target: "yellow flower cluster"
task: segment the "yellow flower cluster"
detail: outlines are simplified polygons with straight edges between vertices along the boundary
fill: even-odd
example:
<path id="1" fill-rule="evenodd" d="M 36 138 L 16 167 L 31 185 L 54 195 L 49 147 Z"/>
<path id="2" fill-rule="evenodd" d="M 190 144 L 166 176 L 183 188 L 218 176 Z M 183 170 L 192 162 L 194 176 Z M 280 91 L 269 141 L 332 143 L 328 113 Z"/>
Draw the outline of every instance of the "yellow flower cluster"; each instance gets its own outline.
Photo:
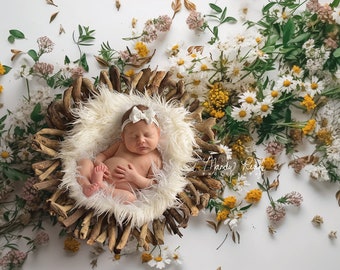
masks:
<path id="1" fill-rule="evenodd" d="M 145 43 L 139 41 L 139 42 L 136 43 L 134 48 L 137 52 L 140 57 L 146 57 L 148 55 L 149 51 L 149 50 L 146 45 Z"/>
<path id="2" fill-rule="evenodd" d="M 141 257 L 142 263 L 146 263 L 153 259 L 153 257 L 150 253 L 144 252 L 141 254 Z"/>
<path id="3" fill-rule="evenodd" d="M 236 197 L 234 196 L 229 196 L 225 198 L 223 202 L 223 205 L 230 209 L 234 208 L 236 205 Z"/>
<path id="4" fill-rule="evenodd" d="M 4 66 L 0 63 L 0 75 L 4 75 L 6 71 Z"/>
<path id="5" fill-rule="evenodd" d="M 326 145 L 331 145 L 331 144 L 333 140 L 331 131 L 325 128 L 321 128 L 320 131 L 319 129 L 316 135 L 317 138 L 320 142 L 325 144 Z"/>
<path id="6" fill-rule="evenodd" d="M 67 237 L 64 241 L 64 248 L 65 250 L 70 251 L 75 253 L 76 252 L 80 249 L 80 242 L 75 239 L 76 238 L 71 237 Z"/>
<path id="7" fill-rule="evenodd" d="M 255 203 L 259 202 L 262 196 L 262 190 L 258 189 L 252 189 L 254 190 L 250 190 L 247 194 L 245 198 L 245 200 L 249 203 Z"/>
<path id="8" fill-rule="evenodd" d="M 275 168 L 276 164 L 276 162 L 274 158 L 272 157 L 267 157 L 263 159 L 261 164 L 264 169 L 270 171 L 268 170 L 273 170 Z"/>
<path id="9" fill-rule="evenodd" d="M 208 113 L 211 114 L 209 115 L 218 119 L 222 118 L 225 114 L 224 110 L 226 106 L 229 99 L 228 91 L 225 89 L 223 87 L 220 83 L 214 83 L 209 91 L 209 92 L 207 100 L 203 103 L 203 105 Z"/>
<path id="10" fill-rule="evenodd" d="M 300 103 L 301 105 L 306 107 L 307 111 L 309 111 L 313 110 L 316 106 L 316 105 L 313 99 L 310 95 L 306 95 L 305 97 L 304 95 L 304 100 Z"/>
<path id="11" fill-rule="evenodd" d="M 218 211 L 216 216 L 216 220 L 219 221 L 221 221 L 226 220 L 230 212 L 228 209 L 223 209 L 219 211 Z"/>
<path id="12" fill-rule="evenodd" d="M 303 133 L 304 134 L 306 135 L 310 133 L 315 129 L 316 125 L 316 120 L 314 119 L 310 119 L 307 123 L 302 129 Z"/>
<path id="13" fill-rule="evenodd" d="M 135 75 L 135 73 L 134 69 L 129 69 L 124 72 L 126 76 L 131 77 Z"/>

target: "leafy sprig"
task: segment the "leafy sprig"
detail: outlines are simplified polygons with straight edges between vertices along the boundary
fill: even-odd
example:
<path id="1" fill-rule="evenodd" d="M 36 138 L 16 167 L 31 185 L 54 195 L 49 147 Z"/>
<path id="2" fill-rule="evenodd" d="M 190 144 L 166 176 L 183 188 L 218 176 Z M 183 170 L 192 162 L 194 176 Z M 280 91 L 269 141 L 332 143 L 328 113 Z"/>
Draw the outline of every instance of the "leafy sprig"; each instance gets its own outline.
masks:
<path id="1" fill-rule="evenodd" d="M 217 22 L 217 24 L 211 27 L 208 23 L 206 20 L 201 28 L 203 29 L 201 30 L 209 30 L 213 36 L 209 42 L 207 43 L 212 44 L 219 40 L 219 28 L 222 24 L 227 23 L 236 23 L 237 19 L 233 17 L 229 16 L 227 16 L 227 7 L 224 7 L 223 9 L 219 6 L 213 3 L 209 3 L 210 8 L 213 10 L 214 14 L 209 14 L 205 15 L 206 18 L 210 18 L 215 22 Z"/>

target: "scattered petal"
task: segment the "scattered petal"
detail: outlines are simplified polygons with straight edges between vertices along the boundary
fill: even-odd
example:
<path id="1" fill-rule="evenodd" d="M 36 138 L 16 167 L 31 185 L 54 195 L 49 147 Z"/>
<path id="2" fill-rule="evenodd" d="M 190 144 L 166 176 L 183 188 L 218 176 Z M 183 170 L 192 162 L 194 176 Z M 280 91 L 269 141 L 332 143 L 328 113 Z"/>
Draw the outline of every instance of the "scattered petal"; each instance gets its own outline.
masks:
<path id="1" fill-rule="evenodd" d="M 56 17 L 57 16 L 59 12 L 56 12 L 51 15 L 49 23 L 53 22 Z"/>

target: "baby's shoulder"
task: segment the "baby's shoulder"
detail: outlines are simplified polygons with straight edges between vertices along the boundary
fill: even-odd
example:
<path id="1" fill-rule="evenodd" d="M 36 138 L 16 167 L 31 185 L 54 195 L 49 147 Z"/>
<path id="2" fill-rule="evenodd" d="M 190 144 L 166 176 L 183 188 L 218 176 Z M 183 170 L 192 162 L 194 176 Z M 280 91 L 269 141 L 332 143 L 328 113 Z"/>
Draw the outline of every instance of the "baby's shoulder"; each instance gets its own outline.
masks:
<path id="1" fill-rule="evenodd" d="M 160 152 L 157 149 L 153 151 L 152 154 L 152 158 L 153 164 L 154 162 L 157 166 L 157 167 L 161 168 L 162 166 L 162 157 Z"/>

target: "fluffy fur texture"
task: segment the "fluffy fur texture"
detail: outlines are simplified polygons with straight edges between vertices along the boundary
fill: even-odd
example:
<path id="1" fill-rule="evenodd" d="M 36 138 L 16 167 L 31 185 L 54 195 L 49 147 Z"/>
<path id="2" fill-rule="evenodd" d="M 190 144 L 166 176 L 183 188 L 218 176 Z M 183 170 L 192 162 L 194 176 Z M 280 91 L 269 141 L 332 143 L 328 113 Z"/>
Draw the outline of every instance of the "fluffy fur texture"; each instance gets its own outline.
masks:
<path id="1" fill-rule="evenodd" d="M 60 158 L 62 159 L 64 176 L 60 187 L 69 189 L 70 197 L 75 199 L 78 206 L 82 206 L 88 209 L 93 208 L 98 215 L 104 213 L 113 214 L 119 224 L 130 220 L 134 226 L 139 226 L 161 216 L 166 209 L 175 206 L 177 202 L 176 195 L 181 192 L 186 184 L 184 174 L 192 169 L 187 164 L 193 160 L 194 132 L 191 122 L 184 120 L 188 112 L 183 107 L 163 101 L 161 98 L 153 98 L 138 94 L 124 94 L 110 91 L 103 87 L 97 96 L 89 100 L 79 108 L 73 111 L 77 120 L 73 123 L 73 128 L 66 136 L 61 145 Z M 156 113 L 159 120 L 161 131 L 161 138 L 159 147 L 163 160 L 163 168 L 154 173 L 158 184 L 150 188 L 138 192 L 138 200 L 132 204 L 121 204 L 118 199 L 105 195 L 99 191 L 90 197 L 86 197 L 76 179 L 77 175 L 77 160 L 84 157 L 93 158 L 98 153 L 107 148 L 114 140 L 120 136 L 121 119 L 123 114 L 131 107 L 137 104 L 142 104 L 152 108 Z"/>

